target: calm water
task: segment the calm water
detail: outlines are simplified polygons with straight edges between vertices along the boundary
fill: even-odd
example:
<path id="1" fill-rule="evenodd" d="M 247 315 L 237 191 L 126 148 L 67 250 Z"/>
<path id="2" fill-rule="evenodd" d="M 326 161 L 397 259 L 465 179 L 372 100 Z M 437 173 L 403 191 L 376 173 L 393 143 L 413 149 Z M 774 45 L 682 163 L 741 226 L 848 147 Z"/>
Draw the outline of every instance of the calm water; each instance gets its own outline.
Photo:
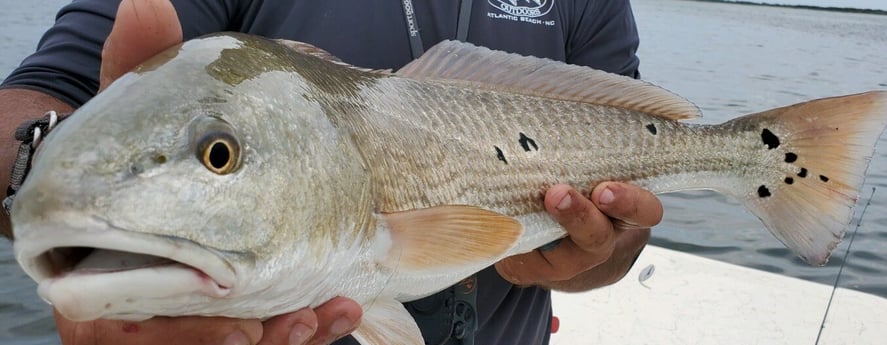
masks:
<path id="1" fill-rule="evenodd" d="M 864 9 L 887 10 L 887 4 L 882 0 L 725 0 L 728 1 L 733 1 L 759 3 L 781 5 L 794 5 L 809 6 L 824 7 L 847 8 Z"/>
<path id="2" fill-rule="evenodd" d="M 716 123 L 738 115 L 815 98 L 887 88 L 887 17 L 880 16 L 671 0 L 633 0 L 641 35 L 642 71 L 644 78 L 674 91 L 697 103 L 707 115 L 703 122 Z M 796 259 L 735 201 L 707 192 L 694 192 L 664 196 L 666 220 L 653 231 L 655 244 L 734 263 L 782 273 L 828 284 L 834 283 L 848 240 L 842 244 L 826 268 L 810 268 Z M 872 186 L 878 188 L 858 231 L 839 285 L 887 297 L 887 142 L 881 137 L 860 204 L 867 203 Z M 50 310 L 35 294 L 35 286 L 19 269 L 12 256 L 10 243 L 0 241 L 0 344 L 56 344 Z M 56 0 L 30 1 L 0 0 L 0 76 L 5 76 L 34 46 L 39 36 L 52 21 L 56 8 L 68 1 Z M 860 219 L 858 209 L 854 224 Z"/>

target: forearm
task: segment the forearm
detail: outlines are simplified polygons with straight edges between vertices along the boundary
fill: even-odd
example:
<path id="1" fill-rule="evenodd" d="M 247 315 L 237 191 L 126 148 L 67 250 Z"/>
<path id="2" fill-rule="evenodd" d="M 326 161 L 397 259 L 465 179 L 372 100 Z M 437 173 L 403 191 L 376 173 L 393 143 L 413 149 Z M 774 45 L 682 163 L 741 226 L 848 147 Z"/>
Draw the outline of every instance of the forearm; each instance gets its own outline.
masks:
<path id="1" fill-rule="evenodd" d="M 54 110 L 58 112 L 70 112 L 74 108 L 58 99 L 40 92 L 24 89 L 11 88 L 7 89 L 0 89 L 0 185 L 4 186 L 3 191 L 8 184 L 12 166 L 16 156 L 19 144 L 14 137 L 15 131 L 19 124 L 26 120 L 41 117 L 47 110 Z M 0 211 L 0 235 L 12 239 L 12 231 L 6 212 Z"/>

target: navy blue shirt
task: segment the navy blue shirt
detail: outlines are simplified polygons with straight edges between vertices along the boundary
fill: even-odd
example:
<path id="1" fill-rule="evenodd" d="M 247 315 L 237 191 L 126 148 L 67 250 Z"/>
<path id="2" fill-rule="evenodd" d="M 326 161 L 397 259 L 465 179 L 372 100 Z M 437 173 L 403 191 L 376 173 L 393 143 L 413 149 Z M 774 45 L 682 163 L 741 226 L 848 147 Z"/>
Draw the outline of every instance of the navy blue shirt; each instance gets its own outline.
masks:
<path id="1" fill-rule="evenodd" d="M 285 0 L 172 0 L 182 23 L 184 38 L 188 39 L 218 31 L 237 31 L 275 38 L 283 38 L 311 43 L 356 66 L 383 69 L 397 69 L 413 59 L 402 0 L 317 1 Z M 628 0 L 473 0 L 466 41 L 495 49 L 558 60 L 630 76 L 638 77 L 637 32 Z M 0 86 L 32 89 L 46 93 L 78 108 L 97 92 L 101 49 L 111 28 L 119 1 L 99 0 L 75 0 L 58 13 L 56 24 L 43 36 L 35 53 L 27 58 Z M 502 279 L 493 268 L 488 268 L 477 275 L 477 309 L 479 325 L 475 344 L 547 344 L 550 335 L 551 307 L 549 290 L 533 287 L 519 288 Z M 425 49 L 442 40 L 456 38 L 460 1 L 430 1 L 414 0 L 415 21 Z M 352 344 L 347 339 L 336 344 Z"/>

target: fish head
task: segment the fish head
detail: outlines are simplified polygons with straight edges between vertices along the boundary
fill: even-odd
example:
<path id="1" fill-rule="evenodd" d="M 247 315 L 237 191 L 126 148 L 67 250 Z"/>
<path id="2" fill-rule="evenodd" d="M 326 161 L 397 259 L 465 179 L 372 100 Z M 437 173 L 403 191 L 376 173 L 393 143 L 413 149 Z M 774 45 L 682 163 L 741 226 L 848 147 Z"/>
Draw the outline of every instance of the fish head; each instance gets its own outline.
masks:
<path id="1" fill-rule="evenodd" d="M 299 74 L 300 57 L 271 41 L 239 35 L 217 35 L 187 42 L 165 52 L 122 77 L 54 129 L 40 146 L 26 181 L 14 199 L 11 211 L 16 258 L 27 274 L 40 284 L 39 293 L 71 320 L 89 320 L 99 318 L 142 319 L 155 315 L 242 315 L 232 308 L 238 299 L 280 285 L 281 276 L 308 285 L 328 274 L 330 257 L 354 254 L 335 250 L 359 242 L 356 232 L 365 225 L 370 211 L 366 171 L 356 146 L 325 116 L 328 111 L 313 95 L 319 92 Z"/>

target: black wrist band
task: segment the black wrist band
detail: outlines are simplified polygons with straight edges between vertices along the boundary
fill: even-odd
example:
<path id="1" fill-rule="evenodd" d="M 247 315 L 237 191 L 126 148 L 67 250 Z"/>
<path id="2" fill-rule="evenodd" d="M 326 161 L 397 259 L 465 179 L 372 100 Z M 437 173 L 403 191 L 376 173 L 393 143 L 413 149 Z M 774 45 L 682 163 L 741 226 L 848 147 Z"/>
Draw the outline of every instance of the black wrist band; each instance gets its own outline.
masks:
<path id="1" fill-rule="evenodd" d="M 68 117 L 71 113 L 59 114 L 54 111 L 48 111 L 42 118 L 28 120 L 19 125 L 15 132 L 15 139 L 21 142 L 13 166 L 8 187 L 7 186 L 6 197 L 1 204 L 8 215 L 12 205 L 14 196 L 21 186 L 26 176 L 30 169 L 35 150 L 42 140 L 50 131 L 56 127 L 59 122 Z"/>

